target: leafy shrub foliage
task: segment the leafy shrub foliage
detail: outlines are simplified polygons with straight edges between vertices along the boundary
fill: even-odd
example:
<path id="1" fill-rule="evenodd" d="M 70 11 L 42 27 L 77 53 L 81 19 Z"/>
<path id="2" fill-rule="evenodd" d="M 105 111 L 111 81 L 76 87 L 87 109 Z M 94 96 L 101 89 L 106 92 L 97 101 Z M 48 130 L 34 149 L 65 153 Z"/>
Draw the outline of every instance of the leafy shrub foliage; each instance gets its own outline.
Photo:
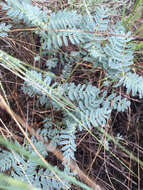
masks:
<path id="1" fill-rule="evenodd" d="M 57 67 L 60 62 L 63 66 L 62 75 L 64 81 L 58 81 L 58 76 L 54 77 L 44 73 L 28 69 L 25 73 L 25 82 L 22 88 L 23 92 L 31 97 L 37 96 L 37 105 L 41 105 L 47 108 L 52 107 L 56 111 L 61 111 L 62 116 L 61 121 L 57 121 L 53 124 L 50 116 L 48 114 L 43 123 L 43 128 L 39 133 L 46 140 L 50 139 L 52 144 L 56 147 L 60 147 L 66 161 L 76 160 L 74 153 L 76 150 L 76 133 L 80 130 L 91 130 L 95 127 L 99 135 L 98 129 L 104 132 L 109 118 L 113 110 L 117 110 L 117 112 L 124 112 L 130 105 L 130 100 L 118 92 L 118 88 L 124 86 L 126 89 L 126 94 L 136 96 L 143 97 L 143 78 L 135 73 L 132 68 L 133 64 L 133 54 L 134 54 L 131 34 L 126 32 L 121 23 L 112 24 L 109 10 L 102 7 L 97 7 L 95 11 L 91 14 L 80 14 L 75 11 L 62 10 L 49 14 L 45 10 L 41 10 L 38 6 L 34 6 L 30 1 L 8 0 L 7 4 L 2 3 L 3 9 L 7 11 L 8 16 L 15 21 L 19 21 L 23 20 L 27 25 L 34 28 L 33 31 L 40 36 L 42 53 L 50 56 L 45 65 L 52 73 L 52 69 Z M 63 184 L 56 179 L 50 171 L 38 167 L 35 163 L 30 160 L 26 160 L 17 154 L 2 150 L 0 154 L 1 159 L 0 170 L 5 171 L 10 170 L 11 175 L 16 178 L 22 177 L 22 179 L 43 189 L 64 189 Z M 87 64 L 92 64 L 94 69 L 98 68 L 102 69 L 105 75 L 105 82 L 102 83 L 102 88 L 98 88 L 94 85 L 85 80 L 85 84 L 68 82 L 68 79 L 73 68 L 73 63 L 81 61 Z M 32 141 L 45 158 L 48 154 L 45 150 L 43 144 L 32 137 Z M 0 36 L 5 37 L 11 26 L 4 23 L 0 24 Z M 62 53 L 62 48 L 68 48 L 71 44 L 76 47 L 76 50 L 68 52 Z M 64 160 L 63 164 L 65 171 L 70 175 L 76 175 L 67 170 Z M 28 144 L 25 148 L 33 154 L 35 153 Z M 5 59 L 6 55 L 1 51 L 0 57 Z M 107 91 L 108 87 L 110 87 L 111 91 Z M 57 125 L 59 127 L 52 127 Z M 6 56 L 10 59 L 10 56 Z"/>

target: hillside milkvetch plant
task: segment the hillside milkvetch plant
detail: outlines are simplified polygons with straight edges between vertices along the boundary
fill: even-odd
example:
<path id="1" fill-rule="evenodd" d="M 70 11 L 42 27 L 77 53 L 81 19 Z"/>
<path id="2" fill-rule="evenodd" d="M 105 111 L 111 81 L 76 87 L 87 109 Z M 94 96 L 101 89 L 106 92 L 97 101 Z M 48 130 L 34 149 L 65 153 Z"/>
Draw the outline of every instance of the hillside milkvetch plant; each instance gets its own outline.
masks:
<path id="1" fill-rule="evenodd" d="M 7 3 L 0 3 L 10 18 L 17 22 L 23 21 L 27 26 L 29 30 L 37 34 L 40 38 L 42 54 L 48 55 L 45 65 L 49 70 L 49 72 L 41 72 L 40 70 L 28 67 L 21 61 L 9 55 L 0 49 L 0 65 L 10 70 L 24 80 L 22 91 L 30 97 L 37 96 L 37 106 L 42 106 L 48 109 L 52 108 L 56 112 L 60 111 L 62 116 L 60 121 L 53 122 L 50 114 L 43 120 L 43 129 L 38 129 L 38 134 L 43 137 L 46 142 L 50 140 L 52 145 L 60 148 L 64 155 L 63 166 L 65 174 L 74 177 L 76 173 L 70 171 L 64 162 L 76 161 L 75 154 L 77 146 L 76 143 L 76 135 L 79 131 L 86 130 L 92 134 L 92 129 L 99 138 L 98 141 L 100 141 L 106 150 L 110 151 L 109 142 L 112 138 L 107 138 L 107 142 L 102 142 L 102 135 L 103 135 L 111 115 L 112 111 L 122 112 L 126 111 L 130 106 L 131 103 L 128 95 L 143 97 L 143 78 L 132 69 L 134 64 L 134 44 L 130 41 L 132 40 L 131 33 L 126 31 L 120 21 L 113 25 L 111 21 L 109 10 L 103 7 L 97 7 L 93 13 L 87 14 L 80 14 L 76 11 L 61 10 L 49 14 L 46 10 L 42 10 L 28 1 L 22 1 L 16 0 L 12 1 L 8 0 Z M 10 170 L 10 175 L 17 179 L 21 178 L 26 181 L 37 187 L 44 189 L 64 189 L 63 184 L 54 177 L 50 170 L 38 167 L 37 163 L 33 162 L 32 160 L 23 158 L 21 155 L 17 154 L 19 161 L 25 169 L 24 173 L 9 151 L 1 150 L 0 156 L 1 160 L 4 164 L 0 166 L 0 171 L 5 171 Z M 69 80 L 71 75 L 74 63 L 79 63 L 82 62 L 87 65 L 91 63 L 94 70 L 100 68 L 104 73 L 105 80 L 102 84 L 102 88 L 99 88 L 88 81 L 84 83 L 74 83 Z M 31 141 L 45 159 L 48 154 L 42 142 L 40 142 L 32 135 Z M 3 22 L 0 26 L 0 35 L 4 37 L 13 31 Z M 63 68 L 61 76 L 59 76 L 51 70 L 57 67 L 61 63 Z M 36 154 L 29 144 L 25 144 L 25 149 L 33 155 Z M 126 97 L 117 90 L 124 85 Z M 67 51 L 71 44 L 77 49 L 75 50 Z M 71 188 L 71 182 L 66 182 L 66 187 Z M 111 87 L 111 92 L 107 91 L 108 87 Z M 63 80 L 57 80 L 62 76 Z M 28 181 L 25 176 L 29 176 Z M 65 52 L 61 51 L 64 47 Z"/>

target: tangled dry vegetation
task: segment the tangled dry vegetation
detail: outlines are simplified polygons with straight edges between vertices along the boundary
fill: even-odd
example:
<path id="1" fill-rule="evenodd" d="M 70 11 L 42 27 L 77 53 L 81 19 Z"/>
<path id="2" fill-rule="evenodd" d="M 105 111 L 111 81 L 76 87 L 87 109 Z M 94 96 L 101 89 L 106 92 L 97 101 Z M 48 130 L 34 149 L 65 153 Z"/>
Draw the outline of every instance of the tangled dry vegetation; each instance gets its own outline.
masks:
<path id="1" fill-rule="evenodd" d="M 77 168 L 78 177 L 94 189 L 99 185 L 99 189 L 120 190 L 139 190 L 143 189 L 143 167 L 140 163 L 143 159 L 143 99 L 139 99 L 138 97 L 128 97 L 132 103 L 126 112 L 113 112 L 108 120 L 108 125 L 102 139 L 106 140 L 108 134 L 112 137 L 119 137 L 118 142 L 121 146 L 121 147 L 111 142 L 109 145 L 109 150 L 106 150 L 104 146 L 95 139 L 89 132 L 85 130 L 76 133 L 76 154 L 75 152 L 76 162 L 72 163 L 71 167 Z M 22 92 L 21 88 L 23 85 L 23 80 L 9 70 L 0 66 L 1 94 L 0 123 L 0 132 L 3 137 L 7 139 L 15 139 L 22 145 L 25 141 L 25 137 L 22 133 L 17 125 L 17 122 L 26 127 L 34 130 L 35 131 L 42 128 L 43 124 L 43 121 L 47 114 L 51 114 L 53 122 L 56 120 L 61 123 L 61 113 L 52 109 L 47 109 L 42 106 L 37 107 L 36 102 L 37 101 L 35 96 L 31 98 Z M 4 10 L 0 9 L 0 22 L 4 22 L 13 25 L 8 36 L 4 38 L 0 37 L 0 45 L 1 49 L 10 55 L 40 70 L 46 71 L 45 64 L 48 58 L 45 54 L 40 54 L 41 49 L 40 38 L 26 27 L 22 21 L 18 25 L 9 18 Z M 71 73 L 69 80 L 76 83 L 77 81 L 83 83 L 87 80 L 93 84 L 96 84 L 99 88 L 102 84 L 102 81 L 104 74 L 102 69 L 98 68 L 95 70 L 92 64 L 86 64 L 83 62 L 78 63 L 73 63 L 74 69 Z M 75 8 L 82 12 L 86 11 L 84 5 L 78 1 L 44 1 L 40 2 L 33 0 L 33 3 L 42 8 L 48 10 L 49 14 L 53 11 L 68 8 L 66 9 L 71 9 Z M 142 38 L 141 27 L 138 32 L 137 29 L 142 21 L 142 14 L 137 19 L 130 21 L 129 26 L 133 33 L 136 31 L 136 38 L 135 43 L 140 46 Z M 142 76 L 143 76 L 143 58 L 142 60 L 143 52 L 142 47 L 135 50 L 134 60 L 136 72 Z M 53 149 L 50 156 L 48 156 L 48 162 L 61 167 L 60 163 L 62 159 L 62 153 L 59 157 L 59 153 L 55 153 Z M 62 65 L 61 63 L 52 71 L 59 77 L 59 81 L 65 80 L 61 77 Z M 132 0 L 132 2 L 129 9 L 124 13 L 124 22 L 128 19 L 135 4 Z M 71 44 L 66 51 L 76 51 L 76 46 Z M 117 15 L 113 15 L 113 22 L 117 20 Z M 72 185 L 71 189 L 75 190 L 80 188 Z M 36 55 L 41 55 L 37 62 L 35 60 Z M 115 4 L 111 3 L 110 8 L 114 9 Z M 122 94 L 124 94 L 124 88 L 120 89 Z M 122 20 L 122 10 L 120 13 L 120 17 Z M 137 158 L 135 162 L 133 155 Z M 112 85 L 108 90 L 112 89 Z M 62 51 L 65 51 L 63 47 Z"/>

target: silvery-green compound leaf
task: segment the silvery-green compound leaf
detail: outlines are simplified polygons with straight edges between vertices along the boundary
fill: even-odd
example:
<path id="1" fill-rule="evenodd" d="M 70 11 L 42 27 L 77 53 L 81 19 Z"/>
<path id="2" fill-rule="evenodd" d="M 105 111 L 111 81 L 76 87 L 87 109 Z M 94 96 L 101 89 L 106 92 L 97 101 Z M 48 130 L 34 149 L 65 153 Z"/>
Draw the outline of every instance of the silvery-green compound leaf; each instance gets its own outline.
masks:
<path id="1" fill-rule="evenodd" d="M 12 25 L 6 25 L 6 23 L 1 23 L 0 26 L 0 35 L 1 37 L 5 37 L 9 35 L 6 33 L 10 30 L 11 26 Z"/>
<path id="2" fill-rule="evenodd" d="M 13 166 L 11 165 L 16 165 L 16 161 L 14 157 L 11 152 L 6 151 L 2 150 L 4 151 L 0 152 L 0 171 L 3 172 L 8 170 Z"/>
<path id="3" fill-rule="evenodd" d="M 127 94 L 132 93 L 133 96 L 139 95 L 139 98 L 142 98 L 143 96 L 143 77 L 138 75 L 139 74 L 128 72 L 130 73 L 128 73 L 123 77 L 119 80 L 119 84 L 125 86 L 127 89 L 127 93 L 129 93 Z"/>
<path id="4" fill-rule="evenodd" d="M 115 31 L 111 31 L 111 32 L 118 33 L 118 36 L 112 36 L 108 37 L 109 43 L 105 45 L 105 46 L 104 50 L 107 55 L 108 57 L 109 55 L 108 62 L 109 68 L 117 70 L 117 71 L 125 73 L 129 71 L 131 69 L 129 68 L 132 64 L 133 66 L 133 54 L 134 52 L 133 47 L 133 43 L 132 45 L 130 44 L 129 43 L 131 39 L 129 36 L 130 36 L 130 33 L 125 33 L 125 30 L 123 26 L 119 23 L 117 23 L 116 26 Z M 120 34 L 122 35 L 119 35 Z"/>
<path id="5" fill-rule="evenodd" d="M 91 128 L 92 125 L 96 127 L 98 126 L 102 126 L 102 127 L 106 125 L 106 121 L 110 115 L 111 111 L 111 108 L 108 106 L 107 108 L 105 102 L 107 101 L 103 100 L 106 98 L 107 93 L 104 93 L 103 96 L 99 96 L 100 90 L 97 88 L 91 85 L 79 85 L 75 86 L 73 83 L 69 83 L 68 85 L 66 84 L 68 95 L 71 101 L 76 104 L 79 109 L 75 111 L 80 113 L 80 119 L 84 126 L 88 128 L 89 127 Z M 107 100 L 108 103 L 111 100 Z M 110 105 L 110 103 L 107 104 Z"/>
<path id="6" fill-rule="evenodd" d="M 59 145 L 62 145 L 62 149 L 61 149 L 63 152 L 64 157 L 64 161 L 69 162 L 70 162 L 71 159 L 75 160 L 74 152 L 76 151 L 76 146 L 75 142 L 76 138 L 75 134 L 76 132 L 76 128 L 77 124 L 75 123 L 71 123 L 70 121 L 66 120 L 66 128 L 62 130 L 61 131 L 60 139 L 61 139 L 59 143 Z"/>
<path id="7" fill-rule="evenodd" d="M 52 58 L 46 61 L 46 65 L 49 69 L 54 68 L 56 67 L 58 63 L 58 59 L 56 58 Z"/>

